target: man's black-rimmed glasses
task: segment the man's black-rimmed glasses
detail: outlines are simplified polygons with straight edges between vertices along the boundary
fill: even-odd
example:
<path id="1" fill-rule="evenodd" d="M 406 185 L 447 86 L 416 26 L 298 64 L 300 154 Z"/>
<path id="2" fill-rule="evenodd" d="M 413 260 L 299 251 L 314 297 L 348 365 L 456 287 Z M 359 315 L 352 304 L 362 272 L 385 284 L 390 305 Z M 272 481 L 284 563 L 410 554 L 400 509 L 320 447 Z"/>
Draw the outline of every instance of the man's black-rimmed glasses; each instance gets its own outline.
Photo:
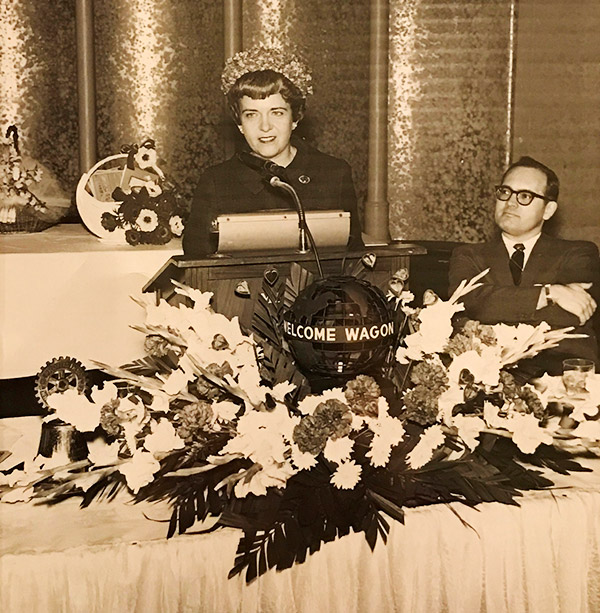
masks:
<path id="1" fill-rule="evenodd" d="M 496 198 L 502 201 L 508 201 L 513 194 L 515 194 L 518 205 L 527 206 L 537 197 L 547 202 L 552 200 L 544 196 L 528 190 L 514 190 L 510 187 L 505 185 L 495 186 L 495 194 Z"/>

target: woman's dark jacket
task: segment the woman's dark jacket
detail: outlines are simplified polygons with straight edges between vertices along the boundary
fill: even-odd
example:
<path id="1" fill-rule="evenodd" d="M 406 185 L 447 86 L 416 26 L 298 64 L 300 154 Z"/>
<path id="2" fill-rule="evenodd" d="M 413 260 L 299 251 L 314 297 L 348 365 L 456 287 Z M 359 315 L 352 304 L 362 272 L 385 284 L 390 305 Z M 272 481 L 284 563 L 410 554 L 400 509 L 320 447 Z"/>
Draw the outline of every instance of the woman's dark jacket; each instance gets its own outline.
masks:
<path id="1" fill-rule="evenodd" d="M 196 258 L 214 252 L 216 245 L 210 231 L 212 222 L 218 215 L 230 213 L 243 213 L 277 209 L 294 209 L 295 205 L 290 195 L 280 188 L 272 187 L 259 171 L 250 168 L 234 157 L 206 170 L 199 179 L 183 238 L 183 249 L 187 258 Z M 290 183 L 295 189 L 306 211 L 315 210 L 343 210 L 351 213 L 351 224 L 349 246 L 358 248 L 363 246 L 355 191 L 350 166 L 344 161 L 322 153 L 301 140 L 294 140 L 293 144 L 297 149 L 296 155 L 286 170 Z"/>

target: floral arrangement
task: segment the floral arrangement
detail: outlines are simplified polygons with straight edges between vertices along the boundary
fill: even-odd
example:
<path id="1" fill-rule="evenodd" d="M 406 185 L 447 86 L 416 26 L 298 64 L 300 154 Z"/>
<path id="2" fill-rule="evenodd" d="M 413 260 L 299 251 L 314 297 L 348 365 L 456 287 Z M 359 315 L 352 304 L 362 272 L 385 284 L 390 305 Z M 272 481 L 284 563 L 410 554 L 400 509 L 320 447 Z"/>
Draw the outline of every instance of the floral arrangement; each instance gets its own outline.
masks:
<path id="1" fill-rule="evenodd" d="M 547 405 L 554 393 L 518 383 L 510 368 L 521 358 L 553 345 L 570 331 L 551 331 L 545 326 L 486 326 L 470 321 L 453 333 L 452 318 L 463 309 L 459 299 L 477 286 L 478 278 L 462 284 L 447 302 L 434 297 L 422 308 L 409 307 L 413 296 L 403 288 L 407 276 L 400 272 L 390 280 L 388 298 L 400 330 L 407 330 L 379 374 L 362 374 L 325 391 L 313 392 L 277 336 L 280 302 L 289 303 L 308 280 L 297 264 L 289 278 L 275 281 L 265 273 L 252 337 L 243 332 L 236 318 L 229 319 L 210 308 L 211 295 L 173 282 L 182 302 L 177 305 L 138 299 L 146 314 L 144 324 L 135 328 L 145 335 L 146 357 L 120 368 L 98 364 L 113 379 L 83 395 L 76 389 L 48 394 L 49 421 L 58 419 L 86 436 L 88 457 L 73 464 L 60 452 L 49 458 L 38 456 L 2 476 L 0 491 L 4 501 L 37 498 L 52 504 L 70 496 L 81 496 L 84 507 L 100 496 L 112 498 L 126 488 L 136 500 L 168 500 L 173 508 L 167 536 L 199 526 L 207 530 L 229 525 L 243 531 L 230 577 L 244 571 L 247 582 L 271 568 L 284 569 L 302 561 L 324 543 L 353 532 L 362 532 L 371 547 L 388 536 L 390 518 L 403 522 L 406 507 L 455 501 L 472 506 L 487 501 L 513 503 L 522 490 L 548 488 L 553 482 L 531 466 L 541 466 L 563 472 L 585 470 L 555 442 L 558 429 L 548 418 Z M 600 397 L 593 396 L 580 416 L 598 413 Z"/>
<path id="2" fill-rule="evenodd" d="M 295 55 L 288 52 L 281 46 L 270 47 L 260 44 L 245 51 L 239 52 L 227 60 L 221 78 L 222 91 L 226 95 L 237 80 L 246 73 L 265 70 L 272 70 L 283 75 L 293 83 L 305 97 L 313 93 L 311 73 L 307 65 Z"/>
<path id="3" fill-rule="evenodd" d="M 125 168 L 118 172 L 119 185 L 111 192 L 112 199 L 120 203 L 115 212 L 103 212 L 101 219 L 102 227 L 111 233 L 118 228 L 125 230 L 125 239 L 130 245 L 147 244 L 166 244 L 174 237 L 182 236 L 187 210 L 185 203 L 176 185 L 167 179 L 157 164 L 157 156 L 154 140 L 148 139 L 139 146 L 135 144 L 124 146 L 121 151 L 128 154 Z M 101 190 L 101 184 L 97 183 L 95 189 Z"/>
<path id="4" fill-rule="evenodd" d="M 45 229 L 56 223 L 64 212 L 64 207 L 57 211 L 48 207 L 46 203 L 34 193 L 40 189 L 44 173 L 40 165 L 31 163 L 26 164 L 20 152 L 17 126 L 9 126 L 5 136 L 7 140 L 0 149 L 0 232 L 4 233 L 21 232 L 31 232 Z"/>

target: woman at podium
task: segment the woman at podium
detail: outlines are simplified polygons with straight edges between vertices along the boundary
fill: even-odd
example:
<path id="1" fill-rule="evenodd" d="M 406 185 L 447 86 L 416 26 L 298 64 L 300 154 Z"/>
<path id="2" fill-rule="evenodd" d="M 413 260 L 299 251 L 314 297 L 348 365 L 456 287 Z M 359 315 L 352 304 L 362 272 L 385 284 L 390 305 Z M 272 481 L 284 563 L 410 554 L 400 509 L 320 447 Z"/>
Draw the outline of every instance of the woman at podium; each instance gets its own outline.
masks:
<path id="1" fill-rule="evenodd" d="M 183 238 L 184 254 L 191 259 L 215 252 L 217 244 L 213 224 L 218 215 L 295 208 L 291 195 L 282 189 L 273 186 L 267 181 L 274 168 L 276 174 L 294 188 L 305 210 L 342 210 L 351 213 L 349 247 L 362 247 L 362 242 L 356 195 L 350 166 L 344 161 L 323 153 L 292 134 L 304 115 L 306 97 L 313 91 L 310 71 L 296 56 L 286 53 L 281 49 L 259 46 L 235 55 L 227 61 L 221 80 L 231 114 L 245 140 L 246 150 L 217 165 L 206 170 L 199 179 Z"/>

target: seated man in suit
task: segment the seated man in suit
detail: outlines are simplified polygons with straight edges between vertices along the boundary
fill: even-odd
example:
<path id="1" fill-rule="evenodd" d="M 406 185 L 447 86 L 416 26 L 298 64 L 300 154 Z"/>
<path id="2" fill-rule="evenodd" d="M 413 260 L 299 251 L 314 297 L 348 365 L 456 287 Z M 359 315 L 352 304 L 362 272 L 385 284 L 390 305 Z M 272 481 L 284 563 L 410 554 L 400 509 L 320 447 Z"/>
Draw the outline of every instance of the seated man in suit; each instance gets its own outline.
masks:
<path id="1" fill-rule="evenodd" d="M 451 293 L 463 279 L 469 279 L 489 267 L 489 272 L 482 280 L 483 286 L 465 296 L 464 303 L 467 316 L 487 324 L 503 323 L 516 324 L 521 322 L 536 325 L 545 320 L 553 328 L 574 326 L 577 333 L 587 334 L 587 338 L 563 340 L 556 348 L 542 352 L 528 364 L 529 374 L 536 376 L 545 371 L 554 375 L 562 373 L 562 359 L 569 357 L 592 358 L 598 367 L 598 346 L 591 319 L 596 309 L 600 282 L 600 263 L 597 245 L 591 242 L 562 240 L 543 233 L 542 226 L 556 211 L 559 188 L 558 178 L 553 171 L 530 157 L 523 157 L 509 167 L 496 188 L 495 222 L 502 232 L 497 240 L 480 244 L 463 245 L 456 248 L 451 256 L 449 276 Z"/>

